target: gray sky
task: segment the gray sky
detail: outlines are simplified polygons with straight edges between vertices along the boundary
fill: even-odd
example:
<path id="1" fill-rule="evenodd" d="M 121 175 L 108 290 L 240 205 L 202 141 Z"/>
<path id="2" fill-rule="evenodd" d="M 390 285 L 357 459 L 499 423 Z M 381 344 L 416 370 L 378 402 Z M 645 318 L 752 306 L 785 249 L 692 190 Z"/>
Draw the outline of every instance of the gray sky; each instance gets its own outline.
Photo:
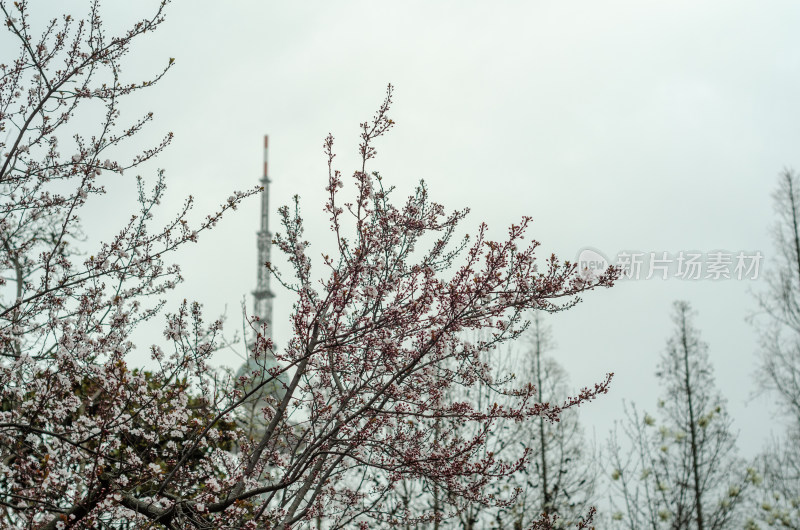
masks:
<path id="1" fill-rule="evenodd" d="M 423 177 L 433 197 L 450 209 L 470 207 L 469 231 L 485 220 L 497 238 L 524 214 L 535 218 L 530 234 L 563 259 L 574 259 L 581 247 L 592 246 L 612 256 L 619 251 L 761 251 L 769 269 L 772 251 L 768 228 L 774 221 L 770 196 L 782 167 L 800 163 L 797 93 L 800 83 L 800 4 L 793 2 L 597 0 L 553 2 L 382 2 L 269 2 L 182 0 L 171 6 L 166 24 L 131 54 L 133 79 L 175 56 L 175 70 L 132 106 L 156 113 L 151 139 L 171 129 L 177 135 L 173 146 L 152 167 L 166 168 L 170 186 L 164 212 L 174 211 L 188 193 L 196 196 L 198 218 L 225 200 L 232 190 L 256 185 L 260 176 L 262 135 L 269 133 L 273 212 L 296 192 L 302 196 L 311 250 L 322 248 L 328 221 L 321 213 L 326 174 L 321 142 L 330 130 L 338 139 L 338 167 L 348 176 L 355 167 L 358 123 L 373 115 L 389 82 L 395 85 L 394 131 L 378 143 L 379 155 L 373 166 L 404 195 Z M 756 453 L 772 427 L 770 400 L 752 398 L 757 335 L 743 319 L 755 308 L 751 292 L 763 288 L 760 281 L 684 281 L 672 279 L 622 282 L 614 289 L 588 293 L 580 306 L 553 318 L 556 355 L 578 387 L 599 381 L 608 370 L 617 373 L 610 394 L 582 409 L 583 422 L 603 441 L 625 398 L 653 411 L 661 390 L 653 373 L 671 330 L 671 301 L 688 299 L 699 313 L 697 324 L 710 348 L 719 387 L 728 399 L 744 455 Z M 232 325 L 239 325 L 238 301 L 255 286 L 258 200 L 251 201 L 180 257 L 186 279 L 174 297 L 201 300 L 211 315 L 228 305 Z M 275 339 L 286 344 L 291 298 L 277 287 Z M 112 195 L 116 208 L 97 205 L 104 226 L 119 226 L 128 214 L 121 194 Z M 106 2 L 110 20 L 131 15 L 114 3 Z"/>

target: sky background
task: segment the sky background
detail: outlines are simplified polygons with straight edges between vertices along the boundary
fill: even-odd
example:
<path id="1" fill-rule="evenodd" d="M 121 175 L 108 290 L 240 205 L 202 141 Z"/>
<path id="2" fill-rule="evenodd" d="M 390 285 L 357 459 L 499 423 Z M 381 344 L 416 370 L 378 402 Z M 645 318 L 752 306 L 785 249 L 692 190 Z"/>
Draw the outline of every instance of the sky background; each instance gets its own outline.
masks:
<path id="1" fill-rule="evenodd" d="M 322 211 L 327 172 L 321 143 L 329 131 L 337 138 L 337 166 L 347 177 L 356 168 L 358 124 L 373 115 L 389 82 L 395 86 L 394 130 L 377 144 L 379 157 L 371 165 L 405 197 L 424 178 L 433 198 L 450 209 L 471 208 L 464 230 L 473 231 L 484 220 L 496 239 L 525 214 L 534 217 L 530 234 L 542 243 L 542 253 L 572 260 L 587 245 L 614 257 L 617 252 L 762 251 L 762 273 L 773 264 L 770 227 L 774 222 L 771 195 L 782 167 L 800 164 L 800 35 L 798 2 L 592 0 L 588 1 L 290 2 L 181 0 L 169 7 L 166 25 L 133 48 L 125 74 L 135 81 L 176 58 L 174 69 L 157 86 L 131 99 L 127 117 L 153 110 L 157 121 L 136 140 L 141 148 L 171 130 L 176 138 L 167 152 L 140 172 L 151 180 L 157 166 L 166 169 L 169 187 L 162 211 L 167 218 L 192 193 L 198 220 L 213 210 L 235 190 L 255 186 L 261 175 L 262 135 L 270 134 L 271 226 L 276 231 L 275 210 L 300 193 L 312 252 L 324 247 L 328 222 Z M 602 444 L 615 419 L 621 419 L 623 399 L 653 411 L 661 391 L 654 373 L 673 328 L 670 318 L 674 299 L 689 300 L 698 312 L 696 323 L 709 347 L 719 389 L 726 396 L 743 455 L 754 456 L 771 432 L 778 433 L 771 399 L 753 397 L 758 335 L 744 319 L 755 311 L 754 293 L 764 289 L 762 281 L 668 280 L 624 281 L 611 289 L 587 293 L 579 307 L 550 318 L 558 347 L 554 354 L 569 373 L 574 387 L 593 384 L 611 370 L 616 374 L 610 394 L 581 409 L 583 422 Z M 241 326 L 239 303 L 255 286 L 259 201 L 255 197 L 179 257 L 186 280 L 174 293 L 172 308 L 184 297 L 203 302 L 210 317 L 227 309 L 232 329 Z M 131 178 L 126 174 L 86 216 L 87 232 L 112 234 L 133 211 Z M 289 336 L 290 294 L 275 286 L 275 340 L 285 345 Z M 144 1 L 132 7 L 106 1 L 103 9 L 111 26 L 147 13 Z M 219 361 L 240 364 L 229 351 Z M 155 336 L 160 328 L 142 330 L 142 335 Z"/>

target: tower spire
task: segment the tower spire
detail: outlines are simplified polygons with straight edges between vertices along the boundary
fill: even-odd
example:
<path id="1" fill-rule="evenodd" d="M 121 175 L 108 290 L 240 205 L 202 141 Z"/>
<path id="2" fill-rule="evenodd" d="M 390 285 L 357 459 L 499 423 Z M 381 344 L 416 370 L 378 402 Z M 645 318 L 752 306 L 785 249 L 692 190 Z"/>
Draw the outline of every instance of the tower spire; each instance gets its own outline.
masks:
<path id="1" fill-rule="evenodd" d="M 270 290 L 270 275 L 266 268 L 266 263 L 271 261 L 271 252 L 272 234 L 269 230 L 268 216 L 269 206 L 269 186 L 270 180 L 268 174 L 268 136 L 264 135 L 263 174 L 261 180 L 261 184 L 263 188 L 261 205 L 260 222 L 260 227 L 257 233 L 258 262 L 257 275 L 257 286 L 253 292 L 254 300 L 254 315 L 259 317 L 263 323 L 267 323 L 267 338 L 272 338 L 272 313 L 274 293 Z"/>

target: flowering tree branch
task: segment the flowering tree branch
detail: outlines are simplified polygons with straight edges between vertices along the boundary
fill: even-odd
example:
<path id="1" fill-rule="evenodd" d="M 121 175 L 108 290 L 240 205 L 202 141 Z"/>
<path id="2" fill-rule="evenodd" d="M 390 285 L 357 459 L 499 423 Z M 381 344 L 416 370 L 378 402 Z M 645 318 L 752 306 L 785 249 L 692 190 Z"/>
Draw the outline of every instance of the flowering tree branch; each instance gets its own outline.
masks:
<path id="1" fill-rule="evenodd" d="M 83 237 L 79 215 L 89 195 L 102 196 L 107 182 L 157 155 L 170 143 L 171 135 L 124 163 L 113 153 L 152 120 L 152 113 L 121 126 L 120 98 L 158 82 L 173 60 L 146 83 L 123 82 L 121 61 L 136 38 L 162 25 L 166 0 L 152 14 L 118 36 L 107 36 L 95 1 L 85 20 L 54 19 L 34 38 L 26 2 L 0 2 L 7 30 L 21 43 L 17 57 L 0 67 L 0 130 L 9 134 L 0 145 L 0 269 L 0 517 L 11 526 L 38 528 L 93 528 L 128 524 L 169 528 L 293 528 L 323 514 L 331 529 L 425 519 L 426 515 L 394 511 L 390 493 L 404 478 L 420 478 L 467 502 L 508 502 L 482 494 L 485 484 L 519 470 L 527 457 L 506 461 L 483 448 L 494 425 L 501 419 L 557 421 L 561 411 L 606 393 L 611 376 L 561 403 L 537 403 L 535 386 L 495 377 L 484 352 L 515 338 L 527 328 L 523 315 L 530 309 L 558 311 L 571 307 L 585 291 L 614 284 L 615 269 L 589 282 L 578 275 L 574 264 L 536 257 L 538 242 L 524 240 L 531 221 L 525 217 L 499 241 L 489 240 L 485 224 L 471 237 L 457 237 L 468 210 L 450 212 L 430 199 L 424 183 L 399 206 L 381 176 L 366 167 L 376 157 L 375 141 L 390 130 L 391 87 L 373 119 L 361 124 L 360 166 L 353 174 L 354 200 L 342 203 L 345 182 L 334 166 L 333 136 L 323 142 L 328 168 L 326 211 L 336 252 L 322 256 L 322 275 L 314 276 L 299 205 L 279 210 L 284 230 L 273 241 L 288 258 L 292 273 L 264 264 L 296 298 L 291 320 L 294 335 L 283 350 L 277 350 L 261 328 L 252 343 L 253 357 L 275 356 L 278 365 L 233 378 L 208 366 L 209 356 L 219 347 L 222 321 L 205 322 L 199 304 L 186 301 L 166 316 L 163 341 L 150 347 L 151 364 L 145 369 L 128 365 L 133 327 L 155 316 L 165 303 L 161 298 L 181 280 L 179 267 L 165 261 L 170 253 L 191 242 L 259 188 L 236 193 L 196 226 L 187 219 L 193 198 L 164 226 L 153 228 L 153 216 L 166 188 L 162 172 L 149 193 L 138 178 L 139 209 L 112 238 L 76 259 Z M 95 135 L 64 140 L 73 116 L 95 108 L 105 117 Z M 479 405 L 448 400 L 449 389 L 482 384 L 505 398 Z M 252 397 L 260 400 L 258 428 L 246 431 L 238 426 Z M 474 428 L 430 433 L 425 425 L 446 417 L 449 425 L 472 424 Z M 468 341 L 469 332 L 482 330 L 485 339 Z M 281 384 L 281 393 L 267 393 L 268 384 Z"/>

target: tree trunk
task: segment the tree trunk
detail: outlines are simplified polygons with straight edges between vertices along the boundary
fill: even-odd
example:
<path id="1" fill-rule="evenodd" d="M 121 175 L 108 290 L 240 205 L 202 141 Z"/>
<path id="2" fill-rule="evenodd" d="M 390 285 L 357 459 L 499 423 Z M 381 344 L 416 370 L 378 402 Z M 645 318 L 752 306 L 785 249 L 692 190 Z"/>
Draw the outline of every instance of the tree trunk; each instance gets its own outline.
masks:
<path id="1" fill-rule="evenodd" d="M 545 513 L 551 514 L 552 510 L 550 494 L 548 487 L 546 448 L 544 417 L 540 415 L 539 420 L 539 436 L 540 450 L 541 472 L 542 498 L 542 508 Z M 535 332 L 535 355 L 537 383 L 537 402 L 542 402 L 542 370 L 541 365 L 542 345 L 542 341 L 540 325 L 540 318 L 538 314 L 534 320 Z"/>
<path id="2" fill-rule="evenodd" d="M 681 320 L 681 342 L 683 351 L 684 375 L 684 382 L 689 413 L 691 453 L 692 463 L 692 472 L 694 484 L 694 498 L 697 526 L 697 530 L 704 530 L 703 512 L 702 505 L 702 494 L 700 484 L 700 473 L 698 461 L 698 446 L 697 427 L 694 414 L 694 407 L 690 377 L 689 356 L 689 349 L 686 324 L 686 307 L 682 307 L 680 316 Z"/>

